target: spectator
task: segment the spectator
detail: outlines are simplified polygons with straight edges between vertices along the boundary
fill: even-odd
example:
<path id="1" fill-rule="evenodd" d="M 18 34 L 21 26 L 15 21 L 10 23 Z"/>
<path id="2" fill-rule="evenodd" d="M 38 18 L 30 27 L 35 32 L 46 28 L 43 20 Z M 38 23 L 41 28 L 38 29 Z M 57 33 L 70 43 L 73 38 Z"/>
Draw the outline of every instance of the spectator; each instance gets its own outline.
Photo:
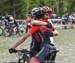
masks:
<path id="1" fill-rule="evenodd" d="M 67 26 L 69 19 L 69 13 L 67 11 L 62 17 L 62 23 L 65 30 L 67 27 Z"/>
<path id="2" fill-rule="evenodd" d="M 27 33 L 29 28 L 31 28 L 31 18 L 29 14 L 28 14 L 26 18 L 26 33 Z"/>

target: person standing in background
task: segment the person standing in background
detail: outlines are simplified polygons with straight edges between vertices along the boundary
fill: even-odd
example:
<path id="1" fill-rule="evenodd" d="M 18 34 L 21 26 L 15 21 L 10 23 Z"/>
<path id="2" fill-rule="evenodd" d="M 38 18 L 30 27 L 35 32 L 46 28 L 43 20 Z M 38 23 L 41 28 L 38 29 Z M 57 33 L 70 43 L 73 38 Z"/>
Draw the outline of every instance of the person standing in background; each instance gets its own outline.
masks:
<path id="1" fill-rule="evenodd" d="M 63 24 L 62 28 L 64 29 L 68 29 L 67 28 L 69 21 L 69 13 L 67 12 L 66 11 L 62 17 L 62 26 Z"/>
<path id="2" fill-rule="evenodd" d="M 26 33 L 27 33 L 29 28 L 31 28 L 31 19 L 32 21 L 30 14 L 27 14 L 26 21 Z"/>

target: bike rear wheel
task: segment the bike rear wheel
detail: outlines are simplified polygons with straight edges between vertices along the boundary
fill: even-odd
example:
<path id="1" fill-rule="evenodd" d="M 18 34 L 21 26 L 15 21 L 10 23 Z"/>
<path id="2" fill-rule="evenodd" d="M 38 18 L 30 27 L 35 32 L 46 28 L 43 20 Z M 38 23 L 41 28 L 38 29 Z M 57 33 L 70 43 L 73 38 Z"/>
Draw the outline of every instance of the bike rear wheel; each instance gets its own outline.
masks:
<path id="1" fill-rule="evenodd" d="M 29 62 L 24 59 L 20 59 L 19 58 L 18 63 L 27 63 Z"/>
<path id="2" fill-rule="evenodd" d="M 8 37 L 12 34 L 8 31 L 10 30 L 6 28 L 3 30 L 3 35 L 6 37 Z"/>

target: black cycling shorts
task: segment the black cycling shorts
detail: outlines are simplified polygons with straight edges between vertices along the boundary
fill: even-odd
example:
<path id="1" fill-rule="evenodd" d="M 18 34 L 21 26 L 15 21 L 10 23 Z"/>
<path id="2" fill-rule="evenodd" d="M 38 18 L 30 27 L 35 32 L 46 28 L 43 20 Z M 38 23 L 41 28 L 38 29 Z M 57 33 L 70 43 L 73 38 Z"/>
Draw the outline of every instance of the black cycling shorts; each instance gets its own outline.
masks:
<path id="1" fill-rule="evenodd" d="M 47 43 L 43 43 L 45 44 L 41 44 L 41 50 L 34 56 L 41 62 L 43 62 L 45 60 L 48 55 L 54 51 L 55 51 L 55 47 Z"/>

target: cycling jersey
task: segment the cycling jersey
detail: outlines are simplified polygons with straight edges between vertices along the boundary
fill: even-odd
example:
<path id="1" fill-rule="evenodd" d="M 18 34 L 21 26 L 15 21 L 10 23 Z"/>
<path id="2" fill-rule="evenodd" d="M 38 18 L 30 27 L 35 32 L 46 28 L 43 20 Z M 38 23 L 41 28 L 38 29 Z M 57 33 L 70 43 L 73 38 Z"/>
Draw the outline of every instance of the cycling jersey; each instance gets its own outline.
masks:
<path id="1" fill-rule="evenodd" d="M 44 32 L 46 29 L 50 29 L 48 31 L 51 30 L 51 31 L 54 31 L 55 29 L 53 26 L 52 28 L 48 28 L 49 27 L 43 26 L 42 28 L 41 26 L 37 26 L 37 25 L 34 26 L 33 24 L 32 28 L 29 31 L 32 34 L 32 43 L 31 43 L 31 49 L 37 50 L 37 48 L 40 49 L 40 47 L 37 45 L 36 44 L 40 44 L 39 42 L 41 42 L 44 41 L 42 37 L 43 37 L 43 35 L 42 36 L 40 32 L 37 31 L 41 28 L 41 29 L 43 29 Z M 46 22 L 47 20 L 41 20 L 42 22 Z M 50 40 L 50 37 L 49 36 L 47 36 L 48 37 L 48 41 Z M 53 34 L 52 32 L 50 33 L 51 34 L 51 33 Z M 53 35 L 50 35 L 53 36 Z M 44 28 L 46 28 L 44 29 Z M 37 43 L 35 44 L 35 43 Z M 35 32 L 35 33 L 34 33 Z M 49 32 L 48 32 L 49 33 Z M 49 35 L 49 34 L 48 34 Z"/>
<path id="2" fill-rule="evenodd" d="M 62 22 L 63 26 L 64 24 L 68 24 L 69 18 L 69 16 L 67 15 L 63 15 L 62 18 Z"/>
<path id="3" fill-rule="evenodd" d="M 51 35 L 52 37 L 53 35 L 52 31 L 48 30 L 50 29 L 45 26 L 41 26 L 40 28 L 38 27 L 37 29 L 39 30 L 37 30 L 35 34 L 34 32 L 32 38 L 34 38 L 31 44 L 31 49 L 32 51 L 36 51 L 37 53 L 38 54 L 33 54 L 31 57 L 35 56 L 40 62 L 43 62 L 44 58 L 45 60 L 47 55 L 48 56 L 50 54 L 52 54 L 50 53 L 56 51 L 56 47 L 51 43 L 50 39 Z M 55 54 L 57 53 L 52 53 Z M 39 28 L 40 29 L 38 29 L 38 28 Z M 53 54 L 53 56 L 54 56 L 54 55 Z"/>
<path id="4" fill-rule="evenodd" d="M 32 40 L 30 48 L 30 50 L 35 51 L 38 53 L 36 54 L 31 55 L 32 58 L 34 56 L 42 62 L 43 59 L 45 59 L 45 56 L 41 54 L 46 54 L 47 55 L 50 53 L 49 50 L 52 51 L 52 50 L 55 51 L 56 49 L 56 48 L 52 42 L 51 44 L 50 37 L 53 37 L 53 32 L 51 32 L 55 30 L 55 28 L 54 27 L 50 28 L 49 28 L 46 26 L 40 26 L 34 25 L 36 26 L 32 26 L 32 27 L 29 31 L 32 35 Z M 48 46 L 46 45 L 51 46 L 53 47 L 47 47 L 48 50 L 44 50 L 46 49 L 45 46 L 45 45 Z M 51 54 L 52 58 L 54 58 L 55 54 L 57 53 L 53 53 L 54 55 L 52 56 Z M 44 22 L 47 20 L 40 20 Z M 47 59 L 48 60 L 50 57 L 47 58 Z M 48 52 L 47 54 L 45 53 Z M 54 60 L 56 59 L 52 59 Z M 44 49 L 43 50 L 43 48 L 44 48 Z M 41 51 L 43 52 L 40 52 Z M 41 58 L 42 57 L 44 58 Z M 50 55 L 49 55 L 49 56 L 50 56 Z"/>
<path id="5" fill-rule="evenodd" d="M 40 29 L 41 26 L 33 25 L 31 29 L 29 31 L 32 35 L 32 41 L 33 39 L 36 40 L 34 41 L 41 42 L 40 35 L 39 37 L 40 33 L 36 32 Z M 46 28 L 43 30 L 48 29 L 50 30 L 53 31 L 56 29 L 54 28 L 55 27 L 49 28 L 45 26 L 42 28 Z M 48 20 L 42 20 L 40 21 L 46 22 Z"/>
<path id="6" fill-rule="evenodd" d="M 40 26 L 34 25 L 36 26 L 32 26 L 32 28 L 28 31 L 32 34 L 39 30 Z"/>

